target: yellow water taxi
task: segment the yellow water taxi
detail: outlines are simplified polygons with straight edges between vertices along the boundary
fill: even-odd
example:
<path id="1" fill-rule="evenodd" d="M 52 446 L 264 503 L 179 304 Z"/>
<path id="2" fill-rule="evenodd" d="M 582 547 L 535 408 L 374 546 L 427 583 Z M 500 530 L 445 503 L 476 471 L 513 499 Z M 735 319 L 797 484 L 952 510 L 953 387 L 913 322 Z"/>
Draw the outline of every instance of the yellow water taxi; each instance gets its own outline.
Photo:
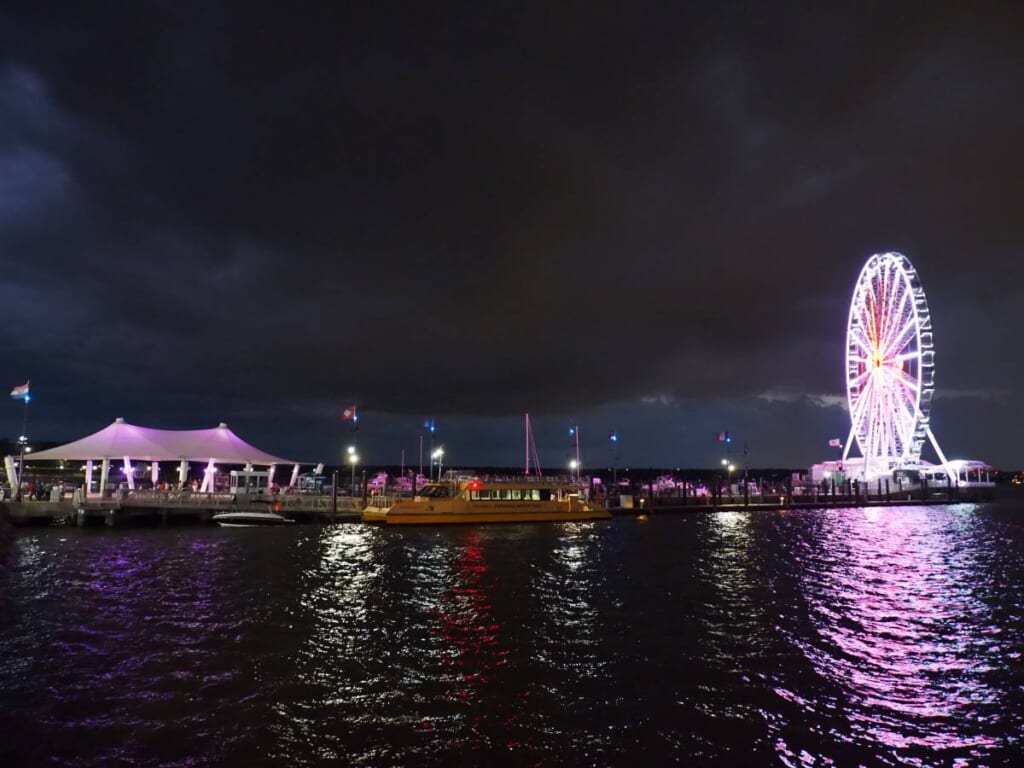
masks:
<path id="1" fill-rule="evenodd" d="M 428 483 L 415 498 L 375 497 L 362 513 L 362 521 L 392 524 L 429 524 L 604 520 L 610 518 L 610 513 L 602 506 L 583 497 L 577 488 L 529 478 L 500 482 L 471 478 L 456 481 Z"/>

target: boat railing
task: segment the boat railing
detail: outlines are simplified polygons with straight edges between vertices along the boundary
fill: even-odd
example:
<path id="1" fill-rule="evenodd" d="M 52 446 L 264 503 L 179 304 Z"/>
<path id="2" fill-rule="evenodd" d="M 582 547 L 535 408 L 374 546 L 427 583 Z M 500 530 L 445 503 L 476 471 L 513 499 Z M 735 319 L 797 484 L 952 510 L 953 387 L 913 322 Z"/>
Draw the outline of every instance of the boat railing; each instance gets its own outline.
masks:
<path id="1" fill-rule="evenodd" d="M 390 508 L 399 499 L 396 496 L 380 494 L 376 494 L 367 498 L 367 508 L 382 509 Z"/>

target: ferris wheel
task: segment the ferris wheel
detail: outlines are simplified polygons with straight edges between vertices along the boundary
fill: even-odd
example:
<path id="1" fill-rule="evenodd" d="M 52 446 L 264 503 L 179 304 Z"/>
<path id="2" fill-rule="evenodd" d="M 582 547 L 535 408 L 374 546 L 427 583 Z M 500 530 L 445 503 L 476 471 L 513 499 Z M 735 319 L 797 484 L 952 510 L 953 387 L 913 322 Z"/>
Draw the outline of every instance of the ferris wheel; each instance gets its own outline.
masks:
<path id="1" fill-rule="evenodd" d="M 929 420 L 934 387 L 934 355 L 932 325 L 926 298 L 917 273 L 909 259 L 899 253 L 889 252 L 872 256 L 863 267 L 855 285 L 849 312 L 846 345 L 846 371 L 848 400 L 851 417 L 851 431 L 844 448 L 843 461 L 847 460 L 854 439 L 865 460 L 865 476 L 879 476 L 897 468 L 919 465 L 922 447 L 926 439 L 930 441 L 943 465 L 946 460 L 930 428 Z"/>

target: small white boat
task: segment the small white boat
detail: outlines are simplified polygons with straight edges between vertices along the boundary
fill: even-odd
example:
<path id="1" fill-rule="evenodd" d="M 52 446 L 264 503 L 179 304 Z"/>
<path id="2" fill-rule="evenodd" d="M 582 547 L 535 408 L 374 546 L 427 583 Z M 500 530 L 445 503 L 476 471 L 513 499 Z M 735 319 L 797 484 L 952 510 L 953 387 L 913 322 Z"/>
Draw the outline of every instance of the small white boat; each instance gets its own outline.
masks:
<path id="1" fill-rule="evenodd" d="M 242 511 L 219 513 L 212 517 L 212 521 L 223 527 L 246 527 L 279 525 L 295 523 L 294 521 L 272 512 Z"/>

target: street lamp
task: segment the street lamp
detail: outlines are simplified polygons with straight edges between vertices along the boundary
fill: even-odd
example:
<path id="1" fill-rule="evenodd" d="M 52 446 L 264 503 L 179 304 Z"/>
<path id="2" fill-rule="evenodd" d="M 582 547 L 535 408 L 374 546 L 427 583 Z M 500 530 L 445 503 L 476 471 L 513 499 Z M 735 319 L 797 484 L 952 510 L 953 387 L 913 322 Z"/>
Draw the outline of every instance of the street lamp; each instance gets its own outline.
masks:
<path id="1" fill-rule="evenodd" d="M 356 452 L 355 446 L 348 446 L 347 450 L 348 460 L 351 466 L 351 495 L 355 497 L 355 469 L 358 462 L 359 458 Z"/>
<path id="2" fill-rule="evenodd" d="M 24 435 L 19 435 L 18 442 L 20 450 L 17 487 L 14 491 L 14 497 L 15 501 L 21 501 L 21 488 L 25 478 L 25 468 L 24 461 L 25 453 L 31 450 L 27 445 L 28 438 Z"/>
<path id="3" fill-rule="evenodd" d="M 432 455 L 432 459 L 435 459 L 438 467 L 437 480 L 441 481 L 443 459 L 444 451 L 443 447 L 439 447 L 434 451 Z"/>
<path id="4" fill-rule="evenodd" d="M 617 485 L 617 465 L 619 460 L 618 445 L 618 436 L 617 431 L 613 431 L 609 433 L 609 439 L 614 448 L 613 457 L 613 472 L 612 483 L 613 487 Z"/>
<path id="5" fill-rule="evenodd" d="M 579 463 L 576 459 L 572 459 L 569 463 L 570 473 L 570 479 L 574 473 L 578 481 L 579 477 Z"/>

